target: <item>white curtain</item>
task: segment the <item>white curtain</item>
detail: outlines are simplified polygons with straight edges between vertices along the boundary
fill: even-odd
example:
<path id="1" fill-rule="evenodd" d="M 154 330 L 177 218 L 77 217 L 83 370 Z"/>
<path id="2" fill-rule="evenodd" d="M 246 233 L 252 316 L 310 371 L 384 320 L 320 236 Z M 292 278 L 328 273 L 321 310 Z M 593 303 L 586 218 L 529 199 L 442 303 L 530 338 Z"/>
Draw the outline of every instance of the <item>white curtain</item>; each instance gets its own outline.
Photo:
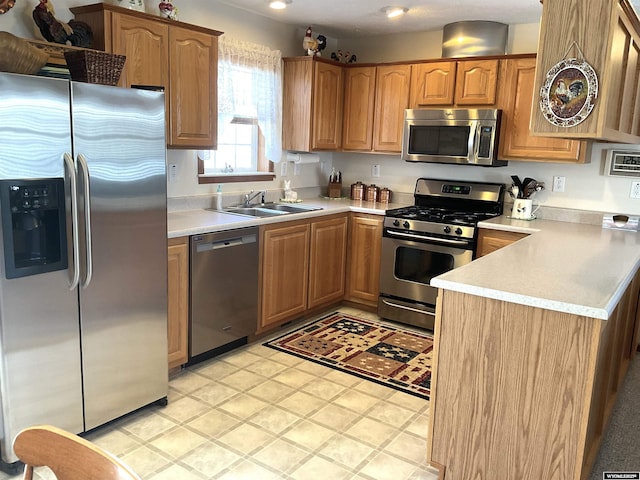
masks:
<path id="1" fill-rule="evenodd" d="M 219 122 L 229 122 L 235 117 L 255 117 L 265 138 L 265 152 L 267 159 L 276 162 L 280 161 L 282 152 L 281 136 L 282 124 L 282 56 L 280 50 L 271 50 L 265 46 L 234 39 L 225 35 L 219 37 L 218 90 Z"/>

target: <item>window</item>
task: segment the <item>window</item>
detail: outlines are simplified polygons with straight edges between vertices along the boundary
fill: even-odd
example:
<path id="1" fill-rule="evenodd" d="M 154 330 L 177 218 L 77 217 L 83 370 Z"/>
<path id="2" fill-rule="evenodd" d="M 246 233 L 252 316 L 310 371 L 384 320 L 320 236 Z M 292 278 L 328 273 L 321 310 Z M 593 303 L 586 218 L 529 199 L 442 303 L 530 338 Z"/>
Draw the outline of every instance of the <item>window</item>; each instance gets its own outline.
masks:
<path id="1" fill-rule="evenodd" d="M 225 36 L 219 38 L 218 91 L 218 146 L 217 150 L 199 152 L 199 174 L 200 183 L 212 183 L 217 182 L 269 180 L 273 178 L 273 162 L 279 162 L 282 154 L 281 145 L 282 71 L 281 62 L 281 53 L 260 45 L 235 40 Z"/>

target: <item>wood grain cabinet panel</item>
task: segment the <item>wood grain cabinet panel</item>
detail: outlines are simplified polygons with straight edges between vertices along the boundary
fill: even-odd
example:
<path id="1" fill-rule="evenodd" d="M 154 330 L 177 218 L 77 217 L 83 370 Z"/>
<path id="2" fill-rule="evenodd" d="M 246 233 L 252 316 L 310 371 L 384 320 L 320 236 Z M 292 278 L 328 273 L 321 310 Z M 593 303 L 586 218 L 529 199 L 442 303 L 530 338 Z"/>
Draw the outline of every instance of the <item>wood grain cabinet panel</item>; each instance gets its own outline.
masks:
<path id="1" fill-rule="evenodd" d="M 443 62 L 431 62 L 416 64 L 412 65 L 411 76 L 410 108 L 418 108 L 442 105 L 441 106 L 453 105 L 454 101 L 456 70 L 456 61 L 445 61 Z"/>
<path id="2" fill-rule="evenodd" d="M 503 60 L 499 91 L 500 105 L 502 116 L 499 150 L 499 158 L 505 160 L 546 161 L 570 163 L 583 163 L 586 158 L 587 146 L 586 142 L 562 138 L 531 136 L 529 126 L 534 100 L 537 96 L 534 91 L 536 64 L 536 58 L 533 56 L 528 58 L 508 58 Z"/>
<path id="3" fill-rule="evenodd" d="M 382 238 L 383 218 L 379 216 L 362 214 L 351 214 L 349 228 L 349 246 L 347 276 L 347 289 L 345 298 L 350 301 L 372 307 L 377 307 L 379 292 L 379 279 Z"/>
<path id="4" fill-rule="evenodd" d="M 378 66 L 376 74 L 376 90 L 374 124 L 373 149 L 380 152 L 399 153 L 401 149 L 404 124 L 404 110 L 409 106 L 409 92 L 411 76 L 411 65 L 390 65 L 388 66 Z"/>
<path id="5" fill-rule="evenodd" d="M 343 92 L 343 66 L 328 61 L 309 56 L 305 57 L 290 57 L 284 59 L 283 80 L 283 150 L 308 152 L 315 150 L 337 150 L 341 145 L 342 140 Z"/>
<path id="6" fill-rule="evenodd" d="M 481 228 L 478 231 L 478 236 L 476 254 L 478 258 L 493 252 L 527 236 L 527 234 L 516 232 L 504 231 Z"/>
<path id="7" fill-rule="evenodd" d="M 275 326 L 296 316 L 302 314 L 307 309 L 309 250 L 309 223 L 291 223 L 262 227 L 261 244 L 262 256 L 260 329 L 266 329 L 271 326 Z"/>
<path id="8" fill-rule="evenodd" d="M 376 66 L 369 67 L 353 67 L 345 69 L 344 90 L 343 135 L 342 150 L 360 150 L 367 151 L 372 149 L 373 125 L 375 98 Z"/>
<path id="9" fill-rule="evenodd" d="M 189 292 L 189 264 L 188 241 L 187 236 L 175 239 L 170 239 L 168 247 L 168 352 L 168 368 L 172 369 L 186 363 L 188 359 L 188 328 L 189 304 L 188 300 Z"/>
<path id="10" fill-rule="evenodd" d="M 455 103 L 462 106 L 473 105 L 494 105 L 496 100 L 499 60 L 466 60 L 457 62 L 456 84 L 455 97 Z"/>
<path id="11" fill-rule="evenodd" d="M 547 81 L 547 72 L 570 53 L 571 56 L 585 59 L 596 73 L 598 82 L 598 95 L 591 113 L 582 121 L 570 126 L 560 126 L 549 122 L 539 108 L 531 111 L 531 126 L 534 135 L 636 144 L 640 143 L 640 66 L 639 62 L 640 42 L 640 22 L 629 0 L 555 0 L 544 2 L 541 21 L 535 88 L 537 92 Z M 583 18 L 570 17 L 578 10 L 590 13 Z M 574 19 L 567 24 L 567 18 Z"/>
<path id="12" fill-rule="evenodd" d="M 309 284 L 308 299 L 308 308 L 313 308 L 321 305 L 339 301 L 344 298 L 345 290 L 345 275 L 347 248 L 347 216 L 343 215 L 336 218 L 311 222 L 310 239 Z"/>
<path id="13" fill-rule="evenodd" d="M 221 32 L 103 3 L 70 8 L 76 18 L 89 24 L 93 30 L 95 47 L 107 52 L 126 55 L 127 59 L 119 84 L 125 87 L 136 85 L 150 85 L 164 87 L 166 96 L 167 146 L 173 148 L 215 149 L 217 144 L 217 63 L 218 57 L 217 38 Z"/>

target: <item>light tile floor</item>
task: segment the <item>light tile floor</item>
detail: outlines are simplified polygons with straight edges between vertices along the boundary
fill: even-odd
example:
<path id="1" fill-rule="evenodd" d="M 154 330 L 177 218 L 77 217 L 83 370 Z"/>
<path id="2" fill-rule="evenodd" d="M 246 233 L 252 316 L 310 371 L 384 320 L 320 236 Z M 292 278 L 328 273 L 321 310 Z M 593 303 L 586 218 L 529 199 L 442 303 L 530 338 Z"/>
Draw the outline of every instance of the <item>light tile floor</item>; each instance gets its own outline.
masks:
<path id="1" fill-rule="evenodd" d="M 437 480 L 437 471 L 429 467 L 425 459 L 429 401 L 262 346 L 263 340 L 185 369 L 170 380 L 169 403 L 166 407 L 152 406 L 89 433 L 87 438 L 123 459 L 145 480 L 248 479 L 337 480 L 341 479 L 366 480 Z M 340 311 L 376 319 L 377 315 L 343 307 Z M 39 468 L 37 478 L 48 480 L 55 477 L 48 471 Z M 0 480 L 21 478 L 0 475 Z M 290 328 L 300 328 L 302 322 Z"/>

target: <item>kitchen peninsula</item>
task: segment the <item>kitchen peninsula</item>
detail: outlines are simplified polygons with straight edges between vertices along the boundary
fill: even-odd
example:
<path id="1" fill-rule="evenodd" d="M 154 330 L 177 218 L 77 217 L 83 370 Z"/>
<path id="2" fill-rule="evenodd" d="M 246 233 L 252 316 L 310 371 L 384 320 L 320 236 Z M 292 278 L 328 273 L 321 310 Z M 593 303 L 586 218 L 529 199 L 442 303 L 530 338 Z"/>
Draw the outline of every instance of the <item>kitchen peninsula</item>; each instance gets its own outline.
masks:
<path id="1" fill-rule="evenodd" d="M 529 222 L 500 217 L 480 224 L 482 228 L 529 233 L 527 237 L 458 269 L 445 273 L 431 282 L 440 289 L 435 331 L 433 394 L 428 447 L 428 461 L 442 469 L 446 480 L 476 478 L 584 480 L 589 475 L 619 387 L 638 343 L 640 272 L 640 234 L 633 232 L 602 229 L 598 226 L 538 220 Z"/>

